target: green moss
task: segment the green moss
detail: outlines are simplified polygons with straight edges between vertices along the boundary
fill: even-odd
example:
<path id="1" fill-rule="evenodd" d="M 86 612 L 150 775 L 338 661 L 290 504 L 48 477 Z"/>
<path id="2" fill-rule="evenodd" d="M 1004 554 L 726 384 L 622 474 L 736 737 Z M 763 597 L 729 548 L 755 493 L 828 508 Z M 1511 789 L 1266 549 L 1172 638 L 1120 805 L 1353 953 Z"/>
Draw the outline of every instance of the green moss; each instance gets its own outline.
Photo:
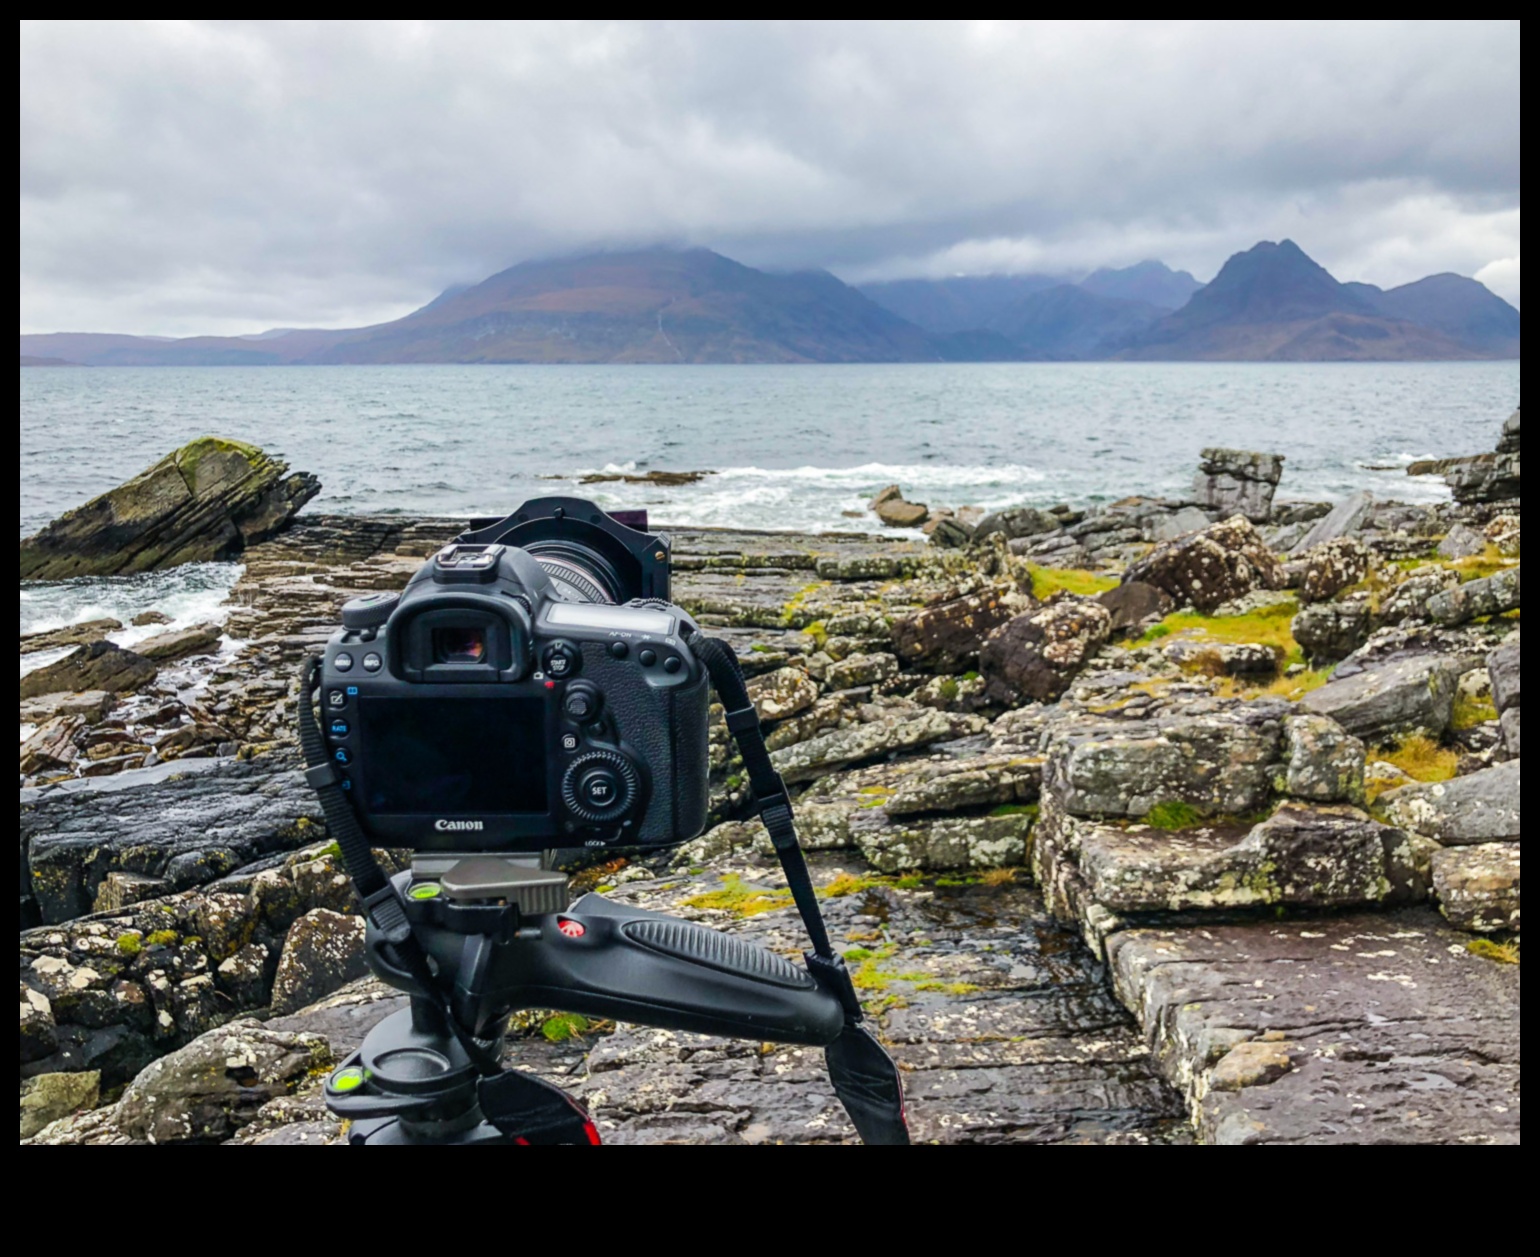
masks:
<path id="1" fill-rule="evenodd" d="M 132 957 L 138 955 L 143 949 L 143 941 L 138 934 L 125 934 L 118 937 L 116 941 L 117 950 L 125 956 Z"/>
<path id="2" fill-rule="evenodd" d="M 974 993 L 982 989 L 975 984 L 964 982 L 948 982 L 936 980 L 917 981 L 915 988 L 918 991 L 932 991 L 955 995 L 966 995 Z"/>
<path id="3" fill-rule="evenodd" d="M 750 646 L 750 653 L 770 653 L 770 647 L 761 643 L 755 643 Z"/>
<path id="4" fill-rule="evenodd" d="M 897 889 L 906 890 L 918 889 L 923 883 L 923 878 L 916 873 L 897 877 L 893 884 Z"/>
<path id="5" fill-rule="evenodd" d="M 1033 566 L 1032 571 L 1032 594 L 1039 600 L 1045 600 L 1060 589 L 1077 596 L 1093 597 L 1119 585 L 1119 577 L 1085 570 L 1051 568 Z"/>
<path id="6" fill-rule="evenodd" d="M 334 841 L 324 846 L 318 854 L 316 858 L 321 858 L 330 857 L 336 859 L 341 859 L 343 854 L 339 844 Z"/>
<path id="7" fill-rule="evenodd" d="M 1139 644 L 1148 644 L 1170 635 L 1172 630 L 1169 626 L 1163 623 L 1158 623 L 1146 631 L 1140 639 Z"/>
<path id="8" fill-rule="evenodd" d="M 842 954 L 847 963 L 856 964 L 869 959 L 874 955 L 871 949 L 858 947 L 847 950 Z"/>
<path id="9" fill-rule="evenodd" d="M 940 696 L 944 701 L 951 702 L 957 699 L 960 688 L 958 681 L 951 678 L 944 679 L 938 688 Z"/>
<path id="10" fill-rule="evenodd" d="M 1516 937 L 1505 942 L 1499 942 L 1486 938 L 1476 938 L 1467 943 L 1466 949 L 1471 954 L 1498 962 L 1516 965 L 1520 964 L 1520 946 L 1519 941 Z"/>
<path id="11" fill-rule="evenodd" d="M 1196 808 L 1183 802 L 1171 800 L 1158 803 L 1144 816 L 1144 823 L 1159 830 L 1173 831 L 1191 828 L 1203 822 L 1203 816 Z"/>
<path id="12" fill-rule="evenodd" d="M 1219 644 L 1257 644 L 1273 647 L 1284 666 L 1304 662 L 1303 654 L 1292 636 L 1291 627 L 1298 603 L 1290 596 L 1280 594 L 1278 603 L 1242 615 L 1228 616 L 1208 616 L 1193 612 L 1175 612 L 1147 631 L 1139 640 L 1139 644 L 1147 644 L 1175 633 L 1183 633 L 1197 640 L 1207 639 Z"/>
<path id="13" fill-rule="evenodd" d="M 730 791 L 736 791 L 742 787 L 745 779 L 741 774 L 734 774 L 727 777 L 724 783 L 725 787 Z"/>
<path id="14" fill-rule="evenodd" d="M 579 1014 L 559 1013 L 543 1021 L 540 1028 L 542 1036 L 551 1043 L 560 1043 L 579 1037 L 590 1029 L 591 1023 L 588 1018 Z"/>
<path id="15" fill-rule="evenodd" d="M 821 648 L 825 634 L 821 621 L 803 605 L 811 596 L 828 587 L 829 581 L 815 581 L 803 587 L 782 606 L 782 622 L 787 628 L 800 629 L 813 634 Z M 818 625 L 818 632 L 814 633 L 814 625 Z"/>
<path id="16" fill-rule="evenodd" d="M 766 890 L 746 885 L 737 874 L 727 874 L 721 889 L 690 898 L 684 901 L 687 906 L 703 910 L 726 911 L 740 917 L 749 917 L 785 907 L 792 902 L 791 892 L 787 890 Z"/>
<path id="17" fill-rule="evenodd" d="M 1019 816 L 1027 816 L 1035 819 L 1039 812 L 1039 804 L 1003 804 L 995 807 L 988 814 L 992 817 Z"/>
<path id="18" fill-rule="evenodd" d="M 158 930 L 150 933 L 143 939 L 146 945 L 154 947 L 174 946 L 178 940 L 178 934 L 172 930 Z"/>
<path id="19" fill-rule="evenodd" d="M 981 674 L 975 670 L 970 670 L 962 674 L 961 680 L 965 682 L 975 682 L 979 680 Z"/>
<path id="20" fill-rule="evenodd" d="M 220 453 L 232 453 L 238 455 L 248 463 L 254 472 L 269 465 L 271 461 L 259 448 L 251 444 L 211 435 L 207 435 L 188 443 L 173 455 L 179 473 L 191 492 L 197 492 L 199 467 L 203 458 Z"/>

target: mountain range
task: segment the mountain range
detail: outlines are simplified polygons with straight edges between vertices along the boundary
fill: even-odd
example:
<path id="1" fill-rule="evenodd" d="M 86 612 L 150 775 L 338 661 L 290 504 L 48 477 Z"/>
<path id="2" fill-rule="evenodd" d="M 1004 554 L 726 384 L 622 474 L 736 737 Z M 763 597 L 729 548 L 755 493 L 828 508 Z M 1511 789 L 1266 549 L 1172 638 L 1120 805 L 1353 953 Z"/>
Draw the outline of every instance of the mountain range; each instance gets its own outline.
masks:
<path id="1" fill-rule="evenodd" d="M 21 335 L 21 359 L 96 365 L 316 365 L 346 363 L 758 363 L 1125 359 L 1272 360 L 1383 360 L 1518 357 L 1520 312 L 1475 280 L 1444 273 L 1388 290 L 1360 283 L 1340 283 L 1289 240 L 1260 244 L 1230 258 L 1209 285 L 1154 261 L 1083 277 L 1020 275 L 896 281 L 851 287 L 825 271 L 771 273 L 748 267 L 705 249 L 616 252 L 522 263 L 474 285 L 455 286 L 404 318 L 356 330 L 278 329 L 252 336 L 167 338 L 91 333 Z"/>

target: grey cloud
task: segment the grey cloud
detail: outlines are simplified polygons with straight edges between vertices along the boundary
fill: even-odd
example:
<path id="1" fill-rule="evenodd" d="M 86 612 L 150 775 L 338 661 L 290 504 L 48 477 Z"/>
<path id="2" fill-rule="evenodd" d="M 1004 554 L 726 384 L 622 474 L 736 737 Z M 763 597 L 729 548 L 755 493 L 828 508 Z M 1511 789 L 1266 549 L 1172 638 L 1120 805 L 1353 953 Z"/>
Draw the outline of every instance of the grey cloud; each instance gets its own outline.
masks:
<path id="1" fill-rule="evenodd" d="M 222 23 L 24 23 L 21 35 L 21 322 L 23 330 L 238 331 L 273 324 L 349 324 L 396 316 L 451 282 L 477 278 L 527 256 L 599 245 L 703 243 L 760 265 L 828 267 L 849 278 L 959 270 L 1080 268 L 1156 255 L 1207 276 L 1231 250 L 1287 233 L 1341 276 L 1394 284 L 1437 269 L 1478 272 L 1517 301 L 1519 241 L 1519 28 L 1517 23 L 569 24 Z"/>

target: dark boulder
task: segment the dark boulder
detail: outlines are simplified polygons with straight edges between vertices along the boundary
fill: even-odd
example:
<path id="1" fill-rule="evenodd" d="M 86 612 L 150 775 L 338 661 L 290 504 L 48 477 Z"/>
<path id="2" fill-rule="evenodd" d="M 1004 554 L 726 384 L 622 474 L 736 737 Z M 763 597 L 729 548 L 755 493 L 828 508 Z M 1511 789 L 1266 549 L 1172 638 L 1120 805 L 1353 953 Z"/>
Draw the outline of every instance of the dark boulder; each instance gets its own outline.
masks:
<path id="1" fill-rule="evenodd" d="M 1014 507 L 988 513 L 978 523 L 973 533 L 974 540 L 981 540 L 995 533 L 1001 533 L 1008 539 L 1031 537 L 1052 532 L 1062 527 L 1062 521 L 1057 515 L 1030 507 Z"/>
<path id="2" fill-rule="evenodd" d="M 1335 720 L 1347 732 L 1372 744 L 1414 733 L 1438 738 L 1449 728 L 1455 694 L 1462 669 L 1458 660 L 1435 655 L 1420 655 L 1390 661 L 1332 682 L 1306 695 L 1302 703 L 1309 711 Z"/>
<path id="3" fill-rule="evenodd" d="M 20 543 L 20 578 L 37 580 L 146 571 L 193 561 L 228 559 L 281 529 L 321 489 L 318 480 L 307 473 L 287 474 L 288 466 L 250 445 L 210 436 L 191 442 L 122 485 L 70 511 Z"/>
<path id="4" fill-rule="evenodd" d="M 1129 581 L 1097 596 L 1097 601 L 1106 608 L 1111 616 L 1110 633 L 1115 637 L 1137 634 L 1154 625 L 1176 608 L 1172 600 L 1160 587 L 1140 581 Z"/>
<path id="5" fill-rule="evenodd" d="M 364 923 L 361 917 L 319 908 L 307 913 L 294 922 L 287 934 L 272 990 L 272 1008 L 275 1015 L 285 1015 L 304 1007 L 367 973 L 364 944 Z"/>
<path id="6" fill-rule="evenodd" d="M 1342 537 L 1316 547 L 1302 556 L 1299 589 L 1300 600 L 1305 603 L 1324 602 L 1365 579 L 1371 569 L 1368 549 L 1354 537 Z"/>
<path id="7" fill-rule="evenodd" d="M 1484 578 L 1470 581 L 1432 597 L 1426 605 L 1426 615 L 1436 623 L 1447 626 L 1457 625 L 1479 617 L 1501 614 L 1520 608 L 1521 568 L 1512 568 Z"/>
<path id="8" fill-rule="evenodd" d="M 1292 621 L 1291 633 L 1314 667 L 1319 667 L 1345 659 L 1366 642 L 1373 628 L 1373 617 L 1369 605 L 1363 601 L 1347 601 L 1339 603 L 1320 603 L 1302 607 Z"/>
<path id="9" fill-rule="evenodd" d="M 105 638 L 107 634 L 123 629 L 121 621 L 109 617 L 76 623 L 57 629 L 22 635 L 20 639 L 20 651 L 23 655 L 62 647 L 89 643 Z"/>
<path id="10" fill-rule="evenodd" d="M 988 635 L 1020 612 L 1029 599 L 1006 589 L 994 589 L 945 601 L 894 620 L 891 631 L 896 654 L 906 663 L 923 665 L 944 671 L 972 665 Z"/>
<path id="11" fill-rule="evenodd" d="M 1211 612 L 1226 602 L 1260 589 L 1282 589 L 1285 583 L 1282 567 L 1250 522 L 1238 515 L 1204 530 L 1161 545 L 1127 569 L 1123 583 L 1138 581 L 1157 586 L 1181 605 L 1191 604 L 1202 612 Z"/>
<path id="12" fill-rule="evenodd" d="M 1064 599 L 1041 609 L 1020 614 L 996 631 L 983 646 L 980 656 L 980 671 L 986 683 L 986 695 L 993 701 L 1009 704 L 1025 699 L 1052 703 L 1062 695 L 1088 659 L 1108 640 L 1112 616 L 1100 603 L 1090 600 Z"/>
<path id="13" fill-rule="evenodd" d="M 31 671 L 20 678 L 20 699 L 27 699 L 46 694 L 97 691 L 121 693 L 137 690 L 153 681 L 157 674 L 157 664 L 133 651 L 125 650 L 105 639 L 77 648 L 64 658 L 48 666 Z"/>

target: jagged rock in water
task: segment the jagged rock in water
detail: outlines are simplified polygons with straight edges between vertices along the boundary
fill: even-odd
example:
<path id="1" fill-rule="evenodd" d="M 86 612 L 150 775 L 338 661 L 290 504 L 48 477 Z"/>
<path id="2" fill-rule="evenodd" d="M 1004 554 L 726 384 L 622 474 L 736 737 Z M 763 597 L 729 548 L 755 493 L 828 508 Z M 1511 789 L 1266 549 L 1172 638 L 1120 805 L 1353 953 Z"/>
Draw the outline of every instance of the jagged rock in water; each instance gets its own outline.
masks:
<path id="1" fill-rule="evenodd" d="M 93 691 L 124 693 L 143 688 L 155 679 L 158 669 L 156 664 L 133 651 L 123 649 L 106 639 L 78 647 L 62 659 L 20 677 L 20 698 L 25 699 L 48 694 Z"/>
<path id="2" fill-rule="evenodd" d="M 922 504 L 911 503 L 905 500 L 899 485 L 890 485 L 881 490 L 869 503 L 870 508 L 884 524 L 894 527 L 918 527 L 928 519 L 928 508 Z"/>
<path id="3" fill-rule="evenodd" d="M 1447 626 L 1457 625 L 1479 617 L 1502 614 L 1520 608 L 1521 568 L 1511 568 L 1487 577 L 1467 582 L 1430 598 L 1426 606 L 1427 616 L 1436 623 Z"/>
<path id="4" fill-rule="evenodd" d="M 1140 826 L 1127 829 L 1104 825 L 1080 825 L 1075 859 L 1091 900 L 1114 913 L 1226 909 L 1283 904 L 1327 908 L 1420 899 L 1426 891 L 1407 834 L 1372 820 L 1355 807 L 1285 804 L 1266 820 L 1254 826 L 1238 825 L 1201 826 L 1172 833 Z"/>
<path id="5" fill-rule="evenodd" d="M 1304 554 L 1318 546 L 1361 530 L 1373 514 L 1375 506 L 1375 496 L 1365 489 L 1349 496 L 1318 520 L 1293 548 L 1291 554 L 1296 556 Z"/>
<path id="6" fill-rule="evenodd" d="M 1030 599 L 1005 587 L 996 588 L 952 599 L 895 619 L 891 631 L 896 654 L 907 663 L 919 663 L 942 670 L 956 670 L 975 661 L 983 642 L 995 629 L 1032 604 Z"/>
<path id="7" fill-rule="evenodd" d="M 1504 423 L 1502 433 L 1496 450 L 1500 453 L 1518 453 L 1520 448 L 1520 411 L 1517 407 Z"/>
<path id="8" fill-rule="evenodd" d="M 1480 555 L 1485 550 L 1487 539 L 1483 533 L 1463 523 L 1456 523 L 1437 546 L 1436 551 L 1440 558 L 1452 561 Z"/>
<path id="9" fill-rule="evenodd" d="M 1480 933 L 1520 930 L 1520 858 L 1518 842 L 1493 842 L 1445 848 L 1432 856 L 1432 885 L 1443 915 L 1455 928 Z"/>
<path id="10" fill-rule="evenodd" d="M 38 1075 L 22 1081 L 20 1095 L 20 1138 L 24 1140 L 37 1134 L 53 1122 L 65 1118 L 77 1112 L 94 1109 L 100 1097 L 100 1074 L 93 1071 L 76 1073 L 59 1073 Z"/>
<path id="11" fill-rule="evenodd" d="M 1449 726 L 1461 668 L 1458 661 L 1435 655 L 1413 656 L 1380 664 L 1350 676 L 1333 680 L 1306 695 L 1302 702 L 1309 711 L 1333 719 L 1348 732 L 1372 744 L 1415 733 L 1439 738 Z"/>
<path id="12" fill-rule="evenodd" d="M 1302 603 L 1317 603 L 1329 600 L 1345 589 L 1365 579 L 1370 569 L 1370 556 L 1366 547 L 1355 538 L 1343 537 L 1317 546 L 1299 558 L 1303 568 L 1299 585 L 1299 595 Z"/>
<path id="13" fill-rule="evenodd" d="M 1446 845 L 1463 845 L 1496 841 L 1518 841 L 1521 833 L 1520 761 L 1514 760 L 1447 781 L 1406 786 L 1380 795 L 1378 809 L 1393 823 L 1433 838 Z"/>
<path id="14" fill-rule="evenodd" d="M 817 700 L 819 691 L 817 685 L 804 669 L 788 666 L 754 677 L 748 684 L 749 695 L 762 721 L 780 721 L 809 709 Z"/>
<path id="15" fill-rule="evenodd" d="M 1285 583 L 1282 568 L 1250 523 L 1238 515 L 1197 533 L 1161 545 L 1129 566 L 1123 577 L 1124 583 L 1138 581 L 1158 586 L 1180 605 L 1190 604 L 1208 614 L 1222 604 L 1260 589 L 1282 589 Z"/>
<path id="16" fill-rule="evenodd" d="M 1439 475 L 1451 489 L 1456 503 L 1475 504 L 1504 501 L 1521 497 L 1521 454 L 1515 449 L 1512 453 L 1501 452 L 1487 453 L 1466 457 L 1416 461 L 1406 468 L 1409 475 Z"/>
<path id="17" fill-rule="evenodd" d="M 364 923 L 361 917 L 319 908 L 306 913 L 291 925 L 285 941 L 273 985 L 271 1000 L 274 1015 L 291 1013 L 314 1002 L 367 973 L 364 945 Z"/>
<path id="18" fill-rule="evenodd" d="M 187 562 L 227 559 L 278 531 L 321 489 L 318 480 L 307 473 L 287 474 L 288 466 L 252 446 L 215 437 L 205 437 L 189 443 L 119 487 L 71 511 L 20 543 L 20 579 L 44 580 L 153 570 Z"/>
<path id="19" fill-rule="evenodd" d="M 51 693 L 20 701 L 20 719 L 22 723 L 40 724 L 60 716 L 81 716 L 91 723 L 98 721 L 118 702 L 116 696 L 101 689 L 79 693 Z"/>
<path id="20" fill-rule="evenodd" d="M 76 623 L 57 629 L 22 635 L 20 639 L 20 653 L 23 655 L 70 645 L 83 645 L 103 639 L 110 633 L 121 630 L 123 626 L 120 621 L 109 617 Z"/>
<path id="21" fill-rule="evenodd" d="M 1004 509 L 988 513 L 978 522 L 973 534 L 974 541 L 982 540 L 996 533 L 1002 534 L 1008 539 L 1032 537 L 1056 531 L 1062 526 L 1061 518 L 1049 512 L 1023 506 Z"/>
<path id="22" fill-rule="evenodd" d="M 207 653 L 218 644 L 222 635 L 222 628 L 213 624 L 200 624 L 188 628 L 160 634 L 136 644 L 134 650 L 145 658 L 160 662 L 168 661 L 199 653 Z"/>
<path id="23" fill-rule="evenodd" d="M 1314 667 L 1341 661 L 1358 649 L 1367 641 L 1373 626 L 1372 612 L 1366 601 L 1346 601 L 1339 603 L 1319 603 L 1301 607 L 1291 623 L 1291 633 Z"/>
<path id="24" fill-rule="evenodd" d="M 1185 928 L 1131 929 L 1112 936 L 1107 946 L 1114 987 L 1125 1006 L 1137 1011 L 1149 1048 L 1167 1078 L 1186 1095 L 1202 1141 L 1223 1144 L 1518 1143 L 1520 1138 L 1520 970 L 1467 953 L 1464 938 L 1424 906 L 1387 914 L 1358 913 L 1303 921 L 1264 921 Z M 1274 1045 L 1289 1058 L 1289 1069 L 1242 1071 L 1224 1087 L 1210 1083 L 1231 1049 L 1251 1043 Z"/>
<path id="25" fill-rule="evenodd" d="M 1265 522 L 1271 515 L 1273 496 L 1282 474 L 1284 459 L 1282 455 L 1215 447 L 1202 449 L 1200 467 L 1194 482 L 1194 496 L 1201 505 L 1228 515 L 1239 513 L 1256 522 Z"/>
<path id="26" fill-rule="evenodd" d="M 1157 623 L 1176 608 L 1168 594 L 1156 586 L 1139 581 L 1128 581 L 1098 595 L 1096 600 L 1109 611 L 1111 616 L 1110 633 L 1113 637 L 1137 635 Z"/>
<path id="27" fill-rule="evenodd" d="M 1227 714 L 1193 716 L 1179 715 L 1102 736 L 1072 736 L 1052 752 L 1044 773 L 1044 794 L 1052 793 L 1061 808 L 1073 815 L 1141 818 L 1162 803 L 1181 803 L 1206 816 L 1248 814 L 1265 806 L 1271 791 L 1271 770 L 1280 750 L 1282 706 L 1260 704 Z"/>
<path id="28" fill-rule="evenodd" d="M 1314 802 L 1362 804 L 1364 797 L 1365 748 L 1362 741 L 1348 734 L 1334 721 L 1320 716 L 1303 715 L 1288 718 L 1285 722 L 1287 759 L 1281 791 L 1293 797 Z"/>
<path id="29" fill-rule="evenodd" d="M 980 652 L 980 671 L 986 683 L 986 695 L 996 702 L 1013 703 L 1024 699 L 1051 703 L 1063 694 L 1085 663 L 1100 649 L 1110 635 L 1111 613 L 1094 600 L 1066 598 L 1038 610 L 1021 613 L 991 634 Z"/>

